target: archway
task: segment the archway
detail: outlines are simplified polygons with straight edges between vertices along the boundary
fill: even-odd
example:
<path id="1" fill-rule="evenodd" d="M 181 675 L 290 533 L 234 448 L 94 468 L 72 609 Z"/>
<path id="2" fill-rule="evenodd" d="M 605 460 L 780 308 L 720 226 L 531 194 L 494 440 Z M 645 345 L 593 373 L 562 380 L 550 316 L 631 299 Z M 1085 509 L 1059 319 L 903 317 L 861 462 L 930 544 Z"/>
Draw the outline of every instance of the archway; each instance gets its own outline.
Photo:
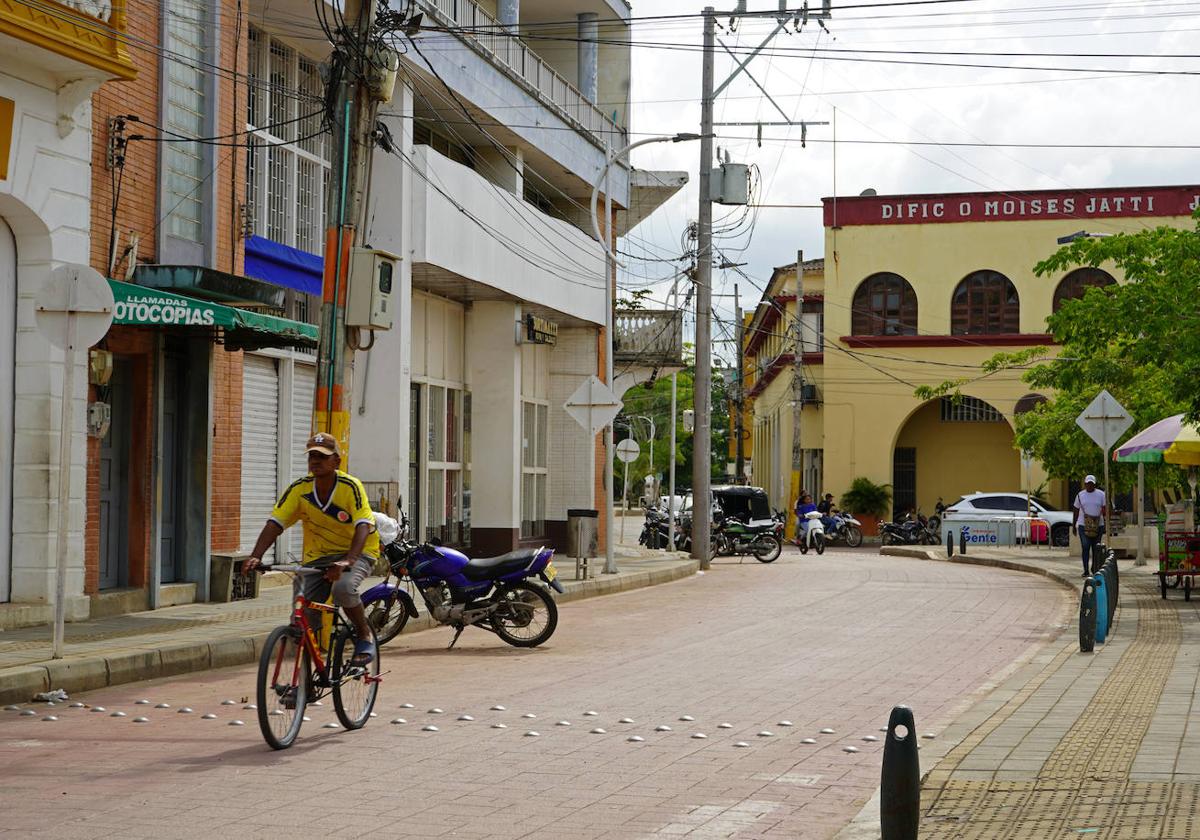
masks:
<path id="1" fill-rule="evenodd" d="M 899 428 L 893 447 L 893 514 L 900 515 L 913 508 L 931 514 L 939 497 L 949 505 L 963 495 L 976 492 L 999 491 L 1016 492 L 1020 487 L 1020 458 L 1014 447 L 1013 429 L 1006 417 L 986 401 L 965 395 L 959 400 L 947 397 L 926 402 L 916 409 Z"/>

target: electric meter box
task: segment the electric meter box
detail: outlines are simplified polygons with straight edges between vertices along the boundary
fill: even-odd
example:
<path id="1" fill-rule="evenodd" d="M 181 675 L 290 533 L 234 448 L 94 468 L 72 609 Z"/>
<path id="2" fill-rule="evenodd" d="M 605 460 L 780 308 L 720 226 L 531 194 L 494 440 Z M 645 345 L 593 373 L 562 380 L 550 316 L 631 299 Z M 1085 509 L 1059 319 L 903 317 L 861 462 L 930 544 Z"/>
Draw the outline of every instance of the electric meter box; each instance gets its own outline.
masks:
<path id="1" fill-rule="evenodd" d="M 392 328 L 396 303 L 393 298 L 393 289 L 399 278 L 399 257 L 377 249 L 355 248 L 352 253 L 346 307 L 346 325 L 360 328 L 386 330 Z"/>

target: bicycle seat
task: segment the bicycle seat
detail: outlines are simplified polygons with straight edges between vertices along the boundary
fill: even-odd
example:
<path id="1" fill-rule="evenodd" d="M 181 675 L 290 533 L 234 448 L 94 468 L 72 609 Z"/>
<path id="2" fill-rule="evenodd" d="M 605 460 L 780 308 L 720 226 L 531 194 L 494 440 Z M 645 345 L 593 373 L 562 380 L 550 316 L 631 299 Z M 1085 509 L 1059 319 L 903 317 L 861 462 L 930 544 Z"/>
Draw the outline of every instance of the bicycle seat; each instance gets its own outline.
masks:
<path id="1" fill-rule="evenodd" d="M 488 558 L 472 558 L 462 570 L 462 574 L 470 581 L 480 581 L 502 576 L 526 568 L 537 556 L 540 549 L 522 549 L 505 554 Z"/>

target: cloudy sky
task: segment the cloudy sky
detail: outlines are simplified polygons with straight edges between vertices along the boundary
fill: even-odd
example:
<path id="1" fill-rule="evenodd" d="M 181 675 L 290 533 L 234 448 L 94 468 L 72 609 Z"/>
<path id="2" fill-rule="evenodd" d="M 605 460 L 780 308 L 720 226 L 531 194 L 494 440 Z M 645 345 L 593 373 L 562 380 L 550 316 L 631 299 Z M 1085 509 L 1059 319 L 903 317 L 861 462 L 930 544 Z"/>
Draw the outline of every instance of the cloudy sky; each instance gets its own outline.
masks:
<path id="1" fill-rule="evenodd" d="M 1200 58 L 1192 45 L 1200 25 L 1200 3 L 1175 0 L 969 0 L 899 4 L 886 0 L 838 0 L 826 33 L 811 23 L 801 33 L 781 35 L 751 64 L 751 71 L 793 121 L 833 122 L 836 108 L 836 192 L 855 196 L 867 188 L 896 193 L 1200 183 L 1199 150 L 1014 148 L 1003 144 L 1167 145 L 1200 142 L 1199 75 L 1156 75 L 1154 71 L 1200 71 Z M 698 17 L 635 23 L 633 63 L 633 135 L 698 131 L 702 24 Z M 799 128 L 765 126 L 760 147 L 753 127 L 718 128 L 718 146 L 733 160 L 755 165 L 761 174 L 758 204 L 813 205 L 835 192 L 833 125 L 809 128 L 807 148 L 801 148 Z M 714 271 L 715 294 L 730 294 L 739 282 L 743 308 L 754 306 L 773 267 L 793 262 L 798 248 L 808 257 L 824 256 L 821 214 L 818 209 L 765 207 L 744 219 L 741 210 L 726 216 L 734 231 L 715 243 L 731 259 L 744 263 L 750 281 L 730 271 Z M 689 187 L 633 232 L 623 247 L 627 252 L 659 260 L 680 255 L 683 230 L 697 215 L 698 143 L 650 145 L 634 152 L 635 166 L 689 171 Z M 717 121 L 779 121 L 783 118 L 744 75 L 727 89 L 715 106 Z M 774 20 L 746 20 L 717 36 L 736 52 L 757 46 L 774 25 Z M 673 273 L 671 263 L 628 259 L 623 284 L 636 288 Z M 703 7 L 673 0 L 635 0 L 633 16 L 688 15 Z M 734 63 L 718 46 L 717 81 L 725 79 Z M 996 66 L 940 67 L 917 64 L 881 63 L 880 59 Z M 770 10 L 776 0 L 749 0 L 750 10 Z M 728 316 L 733 299 L 717 298 L 716 305 Z M 663 283 L 652 285 L 655 297 L 665 297 Z M 718 221 L 731 209 L 717 207 Z"/>

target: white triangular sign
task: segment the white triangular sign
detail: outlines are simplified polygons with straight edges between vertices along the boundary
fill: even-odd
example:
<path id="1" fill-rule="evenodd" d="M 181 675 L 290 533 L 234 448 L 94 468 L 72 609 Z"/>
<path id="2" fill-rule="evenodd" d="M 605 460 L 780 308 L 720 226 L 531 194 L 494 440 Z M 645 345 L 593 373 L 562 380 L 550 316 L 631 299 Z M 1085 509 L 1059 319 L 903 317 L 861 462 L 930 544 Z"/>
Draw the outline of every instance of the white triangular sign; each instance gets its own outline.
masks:
<path id="1" fill-rule="evenodd" d="M 564 410 L 586 430 L 595 435 L 612 421 L 620 411 L 623 405 L 619 397 L 602 381 L 593 374 L 580 385 L 564 405 Z"/>

